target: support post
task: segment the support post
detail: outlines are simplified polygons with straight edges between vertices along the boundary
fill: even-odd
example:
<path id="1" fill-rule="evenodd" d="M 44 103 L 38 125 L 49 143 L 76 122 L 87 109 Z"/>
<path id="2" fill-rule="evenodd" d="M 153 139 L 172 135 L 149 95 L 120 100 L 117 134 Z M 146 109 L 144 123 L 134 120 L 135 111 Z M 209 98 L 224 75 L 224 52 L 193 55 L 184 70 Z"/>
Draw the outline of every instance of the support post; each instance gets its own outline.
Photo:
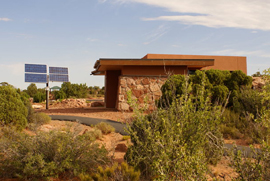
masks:
<path id="1" fill-rule="evenodd" d="M 46 109 L 49 109 L 49 81 L 47 81 L 46 86 Z"/>

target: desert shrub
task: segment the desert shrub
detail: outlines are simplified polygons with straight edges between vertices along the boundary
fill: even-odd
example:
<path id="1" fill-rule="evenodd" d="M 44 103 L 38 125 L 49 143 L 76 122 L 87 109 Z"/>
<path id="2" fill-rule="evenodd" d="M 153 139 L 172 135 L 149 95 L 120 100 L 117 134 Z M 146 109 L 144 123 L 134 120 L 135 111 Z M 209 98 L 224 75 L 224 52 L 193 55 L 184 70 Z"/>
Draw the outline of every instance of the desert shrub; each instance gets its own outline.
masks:
<path id="1" fill-rule="evenodd" d="M 231 96 L 230 97 L 228 106 L 238 107 L 241 106 L 238 100 L 238 99 L 240 92 L 241 87 L 246 87 L 251 88 L 252 80 L 253 79 L 249 76 L 248 76 L 241 71 L 233 71 L 231 74 L 230 79 L 227 80 L 225 84 L 231 92 Z M 239 110 L 239 112 L 246 111 L 244 110 Z"/>
<path id="2" fill-rule="evenodd" d="M 61 91 L 53 91 L 54 98 L 57 99 L 66 99 L 67 97 L 64 91 L 60 90 Z"/>
<path id="3" fill-rule="evenodd" d="M 16 91 L 16 89 L 11 86 L 0 86 L 0 124 L 5 125 L 12 125 L 18 128 L 18 129 L 22 129 L 26 127 L 27 123 L 28 110 L 25 106 L 20 94 Z"/>
<path id="4" fill-rule="evenodd" d="M 5 128 L 6 130 L 2 131 L 0 135 L 0 154 L 1 152 L 0 160 L 0 177 L 15 177 L 32 180 L 37 179 L 42 179 L 50 177 L 56 177 L 64 173 L 68 173 L 73 176 L 80 173 L 93 173 L 99 165 L 102 165 L 108 162 L 107 152 L 105 148 L 100 146 L 87 138 L 88 137 L 83 135 L 77 136 L 71 132 L 62 132 L 52 131 L 47 133 L 43 132 L 39 132 L 36 136 L 31 136 Z"/>
<path id="5" fill-rule="evenodd" d="M 38 92 L 34 95 L 33 100 L 33 101 L 38 103 L 41 102 L 45 101 L 46 99 L 46 93 L 42 92 Z"/>
<path id="6" fill-rule="evenodd" d="M 240 108 L 245 108 L 241 104 L 238 99 L 240 93 L 240 89 L 245 86 L 251 89 L 252 77 L 248 76 L 241 71 L 234 71 L 231 73 L 228 71 L 215 70 L 214 69 L 203 71 L 197 70 L 194 75 L 190 75 L 188 82 L 192 85 L 192 89 L 191 93 L 196 94 L 203 82 L 205 89 L 205 96 L 211 95 L 211 100 L 214 104 L 217 101 L 221 102 L 226 100 L 230 92 L 229 102 L 228 103 L 228 107 L 232 107 L 231 106 L 239 108 L 238 111 L 241 112 Z M 171 104 L 172 100 L 172 96 L 177 95 L 181 96 L 183 93 L 185 82 L 185 75 L 174 75 L 169 78 L 161 88 L 162 94 L 161 100 L 159 104 L 159 108 L 161 103 Z"/>
<path id="7" fill-rule="evenodd" d="M 243 154 L 240 150 L 236 151 L 233 150 L 230 155 L 231 161 L 231 165 L 238 174 L 235 180 L 247 181 L 260 180 L 269 180 L 270 176 L 270 146 L 265 143 L 263 143 L 261 148 L 259 149 L 255 149 L 251 146 L 251 153 L 247 154 Z"/>
<path id="8" fill-rule="evenodd" d="M 229 93 L 229 89 L 224 85 L 216 85 L 218 86 L 214 86 L 212 89 L 212 100 L 213 102 L 217 101 L 222 103 L 225 102 L 228 97 Z"/>
<path id="9" fill-rule="evenodd" d="M 139 171 L 135 171 L 133 167 L 124 162 L 122 162 L 120 166 L 118 163 L 116 163 L 110 167 L 106 167 L 104 170 L 100 165 L 98 168 L 98 173 L 97 173 L 92 177 L 94 181 L 138 181 L 140 177 L 140 173 Z"/>
<path id="10" fill-rule="evenodd" d="M 31 130 L 37 130 L 37 128 L 44 124 L 46 124 L 50 123 L 51 119 L 47 114 L 43 113 L 39 112 L 41 113 L 33 113 L 31 116 L 31 121 L 30 121 L 28 126 L 30 129 Z"/>
<path id="11" fill-rule="evenodd" d="M 86 132 L 85 135 L 87 137 L 91 140 L 95 141 L 97 139 L 101 139 L 102 137 L 102 131 L 100 129 L 94 128 L 93 130 L 89 131 Z"/>
<path id="12" fill-rule="evenodd" d="M 105 133 L 105 135 L 115 131 L 115 128 L 107 123 L 103 122 L 99 122 L 101 123 L 98 123 L 95 127 L 100 130 L 101 130 L 104 135 Z"/>
<path id="13" fill-rule="evenodd" d="M 240 104 L 239 103 L 240 107 L 233 107 L 234 110 L 241 113 L 241 111 L 244 112 L 252 113 L 255 117 L 257 116 L 258 112 L 260 112 L 265 103 L 263 105 L 263 97 L 258 90 L 254 90 L 246 87 L 242 87 L 240 90 L 239 95 L 237 100 Z"/>
<path id="14" fill-rule="evenodd" d="M 260 149 L 255 149 L 251 147 L 252 153 L 247 157 L 240 152 L 242 151 L 237 151 L 237 153 L 233 152 L 231 154 L 231 164 L 234 168 L 238 175 L 237 180 L 269 180 L 270 176 L 270 117 L 270 112 L 268 103 L 270 99 L 270 89 L 269 85 L 270 75 L 270 69 L 266 69 L 268 70 L 263 71 L 263 77 L 266 81 L 266 85 L 263 88 L 262 92 L 259 93 L 260 96 L 262 96 L 262 107 L 260 111 L 258 111 L 256 118 L 253 114 L 249 114 L 246 120 L 250 120 L 250 124 L 248 124 L 250 132 L 249 133 L 253 139 L 258 143 L 262 143 Z"/>
<path id="15" fill-rule="evenodd" d="M 26 108 L 28 113 L 27 116 L 27 121 L 29 122 L 33 122 L 32 117 L 32 116 L 34 113 L 34 108 L 33 110 L 32 105 L 29 100 L 30 96 L 25 92 L 24 91 L 22 92 L 19 90 L 16 91 L 20 94 L 21 99 L 23 102 Z"/>
<path id="16" fill-rule="evenodd" d="M 124 136 L 123 136 L 122 140 L 129 140 L 130 138 L 130 136 L 128 135 Z"/>
<path id="17" fill-rule="evenodd" d="M 61 86 L 61 87 L 60 91 L 62 91 L 66 97 L 67 98 L 72 98 L 70 97 L 79 98 L 86 98 L 88 93 L 88 86 L 87 88 L 86 84 L 72 84 L 69 82 L 64 82 Z"/>
<path id="18" fill-rule="evenodd" d="M 212 69 L 205 71 L 207 77 L 210 83 L 215 86 L 218 85 L 224 85 L 225 82 L 230 78 L 231 74 L 229 71 L 223 71 Z"/>
<path id="19" fill-rule="evenodd" d="M 244 125 L 245 123 L 241 117 L 240 115 L 241 114 L 227 108 L 223 113 L 222 117 L 223 117 L 222 123 L 220 129 L 221 127 L 221 133 L 222 133 L 224 138 L 231 139 L 229 138 L 236 139 L 242 138 L 244 137 L 243 133 L 245 133 L 245 130 L 246 126 Z"/>
<path id="20" fill-rule="evenodd" d="M 224 135 L 222 136 L 226 139 L 238 139 L 243 138 L 243 135 L 237 128 L 233 127 L 229 127 L 225 125 L 221 125 L 220 129 L 222 134 Z"/>
<path id="21" fill-rule="evenodd" d="M 182 96 L 173 95 L 172 101 L 170 106 L 157 109 L 152 113 L 148 115 L 138 114 L 128 129 L 133 145 L 129 147 L 125 158 L 130 165 L 140 169 L 141 173 L 146 179 L 171 180 L 204 180 L 207 169 L 207 163 L 211 163 L 215 164 L 220 158 L 223 153 L 223 145 L 222 136 L 219 130 L 222 112 L 222 106 L 212 105 L 211 100 L 204 94 L 205 86 L 197 87 L 198 94 L 191 94 L 192 85 L 186 80 L 184 87 Z"/>
<path id="22" fill-rule="evenodd" d="M 38 92 L 38 88 L 37 88 L 36 84 L 32 83 L 27 87 L 26 92 L 30 97 L 34 97 L 34 95 Z"/>

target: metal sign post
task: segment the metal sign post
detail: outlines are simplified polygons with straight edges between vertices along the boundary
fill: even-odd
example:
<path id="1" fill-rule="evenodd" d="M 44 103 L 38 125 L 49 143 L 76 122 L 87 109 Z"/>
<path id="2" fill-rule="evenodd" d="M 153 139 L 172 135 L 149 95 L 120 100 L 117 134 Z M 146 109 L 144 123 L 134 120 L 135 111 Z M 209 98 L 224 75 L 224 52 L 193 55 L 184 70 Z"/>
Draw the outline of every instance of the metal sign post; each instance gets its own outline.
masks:
<path id="1" fill-rule="evenodd" d="M 69 82 L 68 72 L 68 68 L 60 67 L 49 67 L 49 75 L 47 72 L 47 65 L 33 64 L 25 64 L 25 82 L 40 83 L 46 83 L 46 109 L 49 109 L 49 81 L 56 82 Z"/>

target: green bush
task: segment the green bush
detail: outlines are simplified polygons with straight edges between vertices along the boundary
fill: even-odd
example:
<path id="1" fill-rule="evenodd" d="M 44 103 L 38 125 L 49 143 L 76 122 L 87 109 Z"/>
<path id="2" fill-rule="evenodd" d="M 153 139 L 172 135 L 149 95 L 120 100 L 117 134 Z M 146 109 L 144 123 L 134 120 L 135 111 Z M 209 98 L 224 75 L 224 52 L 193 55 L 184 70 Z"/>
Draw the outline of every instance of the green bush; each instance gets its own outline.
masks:
<path id="1" fill-rule="evenodd" d="M 38 92 L 34 95 L 33 100 L 34 102 L 38 103 L 42 102 L 46 100 L 46 93 L 40 92 Z"/>
<path id="2" fill-rule="evenodd" d="M 204 180 L 207 172 L 207 163 L 216 164 L 223 154 L 223 141 L 219 128 L 221 120 L 222 110 L 222 106 L 213 106 L 208 96 L 204 94 L 205 90 L 205 86 L 197 87 L 198 94 L 191 94 L 191 85 L 186 80 L 185 89 L 182 89 L 183 93 L 180 97 L 173 95 L 171 105 L 168 107 L 159 108 L 152 113 L 146 116 L 142 113 L 137 116 L 128 129 L 133 145 L 128 148 L 125 158 L 129 164 L 140 170 L 143 176 L 150 180 L 156 179 L 159 180 Z M 204 85 L 204 79 L 202 79 Z"/>
<path id="3" fill-rule="evenodd" d="M 60 90 L 61 91 L 53 91 L 54 98 L 57 100 L 58 99 L 62 100 L 60 99 L 66 99 L 67 97 L 64 91 Z"/>
<path id="4" fill-rule="evenodd" d="M 61 86 L 60 92 L 61 90 L 64 94 L 61 93 L 61 94 L 66 96 L 66 98 L 74 97 L 75 98 L 86 98 L 88 93 L 88 86 L 87 88 L 86 84 L 72 84 L 69 82 L 64 82 Z"/>
<path id="5" fill-rule="evenodd" d="M 35 97 L 34 96 L 38 91 L 36 84 L 32 83 L 27 87 L 26 93 L 31 97 Z"/>
<path id="6" fill-rule="evenodd" d="M 92 177 L 94 181 L 138 181 L 140 177 L 140 173 L 139 171 L 135 171 L 133 167 L 129 166 L 127 163 L 123 162 L 120 165 L 117 163 L 110 167 L 106 167 L 104 170 L 100 165 L 98 168 L 98 173 L 97 173 Z"/>
<path id="7" fill-rule="evenodd" d="M 47 114 L 43 113 L 39 112 L 41 113 L 33 113 L 31 116 L 31 121 L 29 121 L 29 125 L 27 126 L 31 129 L 29 130 L 33 130 L 36 131 L 38 127 L 42 126 L 41 125 L 50 123 L 51 119 Z"/>
<path id="8" fill-rule="evenodd" d="M 115 131 L 115 128 L 107 123 L 103 122 L 99 122 L 101 123 L 98 123 L 95 127 L 100 130 L 101 130 L 104 135 L 105 133 L 105 135 Z"/>
<path id="9" fill-rule="evenodd" d="M 8 125 L 17 127 L 18 129 L 22 129 L 26 127 L 27 123 L 28 110 L 25 106 L 20 94 L 16 91 L 16 89 L 11 86 L 0 86 L 0 124 L 4 125 Z"/>
<path id="10" fill-rule="evenodd" d="M 102 131 L 96 128 L 92 129 L 94 130 L 88 131 L 86 132 L 85 135 L 89 139 L 93 141 L 95 141 L 97 139 L 101 139 L 102 137 Z"/>
<path id="11" fill-rule="evenodd" d="M 229 89 L 224 85 L 217 85 L 213 87 L 212 90 L 212 99 L 214 102 L 217 101 L 221 103 L 223 103 L 227 100 L 229 93 Z"/>
<path id="12" fill-rule="evenodd" d="M 40 132 L 35 136 L 31 136 L 6 128 L 0 132 L 0 178 L 7 178 L 14 177 L 31 180 L 38 179 L 42 179 L 50 177 L 56 177 L 64 173 L 68 173 L 72 176 L 78 175 L 80 173 L 93 173 L 99 165 L 103 165 L 109 162 L 106 149 L 95 143 L 86 136 L 82 135 L 78 136 L 71 132 L 62 132 L 52 131 L 48 133 Z"/>
<path id="13" fill-rule="evenodd" d="M 234 71 L 231 73 L 228 71 L 215 70 L 214 69 L 203 71 L 197 70 L 194 75 L 190 75 L 188 78 L 188 82 L 192 85 L 192 89 L 191 94 L 197 94 L 201 87 L 203 82 L 205 89 L 205 96 L 211 95 L 211 100 L 214 104 L 216 101 L 220 102 L 224 102 L 228 97 L 229 92 L 231 92 L 231 95 L 229 99 L 228 106 L 241 107 L 242 106 L 238 99 L 239 99 L 240 89 L 245 86 L 251 89 L 252 77 L 248 76 L 241 71 Z M 169 78 L 161 88 L 162 94 L 161 100 L 159 103 L 159 107 L 162 106 L 160 103 L 170 105 L 172 101 L 172 96 L 176 95 L 180 96 L 184 93 L 183 90 L 185 90 L 185 79 L 186 79 L 184 75 L 174 75 Z"/>
<path id="14" fill-rule="evenodd" d="M 252 113 L 256 118 L 258 114 L 261 111 L 262 107 L 270 103 L 267 102 L 263 104 L 263 96 L 260 95 L 260 91 L 258 90 L 254 90 L 246 87 L 242 87 L 240 90 L 239 95 L 237 100 L 240 104 L 239 103 L 240 107 L 234 107 L 232 108 L 238 112 L 240 112 L 244 110 L 244 112 Z"/>
<path id="15" fill-rule="evenodd" d="M 247 155 L 248 154 L 243 154 L 240 150 L 236 151 L 231 151 L 230 157 L 231 159 L 231 165 L 234 169 L 237 174 L 238 174 L 235 180 L 246 181 L 258 181 L 269 180 L 270 176 L 270 146 L 265 143 L 263 143 L 261 149 L 255 149 L 251 147 L 252 152 Z"/>

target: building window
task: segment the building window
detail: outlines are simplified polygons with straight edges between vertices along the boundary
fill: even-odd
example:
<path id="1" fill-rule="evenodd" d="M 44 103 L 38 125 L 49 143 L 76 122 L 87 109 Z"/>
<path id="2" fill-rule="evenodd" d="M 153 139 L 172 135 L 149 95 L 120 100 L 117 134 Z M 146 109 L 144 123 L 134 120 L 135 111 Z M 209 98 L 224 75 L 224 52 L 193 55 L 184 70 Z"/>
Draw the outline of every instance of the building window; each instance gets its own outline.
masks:
<path id="1" fill-rule="evenodd" d="M 196 70 L 188 70 L 188 75 L 194 75 Z"/>

